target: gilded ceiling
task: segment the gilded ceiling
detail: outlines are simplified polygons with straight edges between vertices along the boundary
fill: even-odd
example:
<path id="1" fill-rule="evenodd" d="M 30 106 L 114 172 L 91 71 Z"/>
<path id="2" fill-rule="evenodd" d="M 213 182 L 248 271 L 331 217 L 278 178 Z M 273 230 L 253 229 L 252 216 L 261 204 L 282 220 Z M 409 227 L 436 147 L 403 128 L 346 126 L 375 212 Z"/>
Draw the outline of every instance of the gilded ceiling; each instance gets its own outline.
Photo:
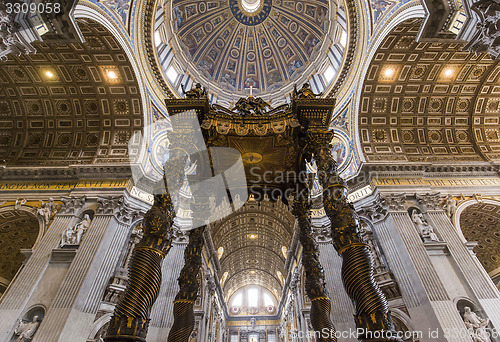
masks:
<path id="1" fill-rule="evenodd" d="M 24 260 L 24 255 L 19 251 L 22 249 L 27 249 L 32 247 L 36 240 L 39 232 L 39 224 L 37 218 L 33 215 L 24 211 L 13 211 L 5 211 L 0 214 L 0 277 L 10 281 L 15 275 Z"/>
<path id="2" fill-rule="evenodd" d="M 319 54 L 330 22 L 328 1 L 244 0 L 218 1 L 175 0 L 172 6 L 174 22 L 174 29 L 187 58 L 202 74 L 210 82 L 214 82 L 223 89 L 241 94 L 248 93 L 248 88 L 253 87 L 255 93 L 271 92 L 294 82 Z"/>
<path id="3" fill-rule="evenodd" d="M 500 159 L 500 128 L 499 124 L 500 96 L 500 66 L 486 55 L 476 55 L 462 51 L 463 45 L 452 43 L 434 43 L 416 42 L 415 38 L 422 22 L 420 19 L 411 19 L 397 26 L 384 40 L 374 55 L 363 84 L 358 120 L 361 148 L 367 160 L 373 162 L 381 161 L 420 162 L 473 161 L 496 160 Z"/>
<path id="4" fill-rule="evenodd" d="M 86 40 L 84 44 L 36 44 L 37 53 L 20 56 L 10 55 L 7 61 L 0 63 L 0 162 L 9 165 L 58 165 L 119 162 L 127 160 L 129 138 L 134 130 L 140 130 L 143 125 L 143 116 L 139 86 L 127 56 L 114 37 L 101 25 L 89 20 L 79 20 L 78 24 Z"/>
<path id="5" fill-rule="evenodd" d="M 228 217 L 212 225 L 211 232 L 214 244 L 216 249 L 224 248 L 220 261 L 221 268 L 219 277 L 228 300 L 239 288 L 249 285 L 257 285 L 268 289 L 279 301 L 283 285 L 282 280 L 286 278 L 284 245 L 288 250 L 292 241 L 294 222 L 294 217 L 288 210 L 287 206 L 280 202 L 263 201 L 259 202 L 249 200 L 240 210 Z"/>
<path id="6" fill-rule="evenodd" d="M 487 272 L 491 272 L 500 267 L 500 206 L 487 203 L 479 203 L 466 208 L 462 213 L 460 217 L 460 226 L 463 234 L 468 241 L 477 241 L 479 244 L 473 249 L 479 260 Z"/>

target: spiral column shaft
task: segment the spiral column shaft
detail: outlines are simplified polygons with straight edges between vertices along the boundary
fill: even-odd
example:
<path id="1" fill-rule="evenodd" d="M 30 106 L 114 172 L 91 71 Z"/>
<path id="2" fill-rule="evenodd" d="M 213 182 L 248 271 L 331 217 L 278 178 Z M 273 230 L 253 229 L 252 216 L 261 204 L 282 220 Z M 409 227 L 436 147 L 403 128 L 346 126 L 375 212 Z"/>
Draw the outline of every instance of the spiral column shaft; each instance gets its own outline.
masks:
<path id="1" fill-rule="evenodd" d="M 189 235 L 189 243 L 185 250 L 184 258 L 185 263 L 178 279 L 180 289 L 175 298 L 173 312 L 174 318 L 174 322 L 168 336 L 168 342 L 188 342 L 195 325 L 194 308 L 194 301 L 196 300 L 199 288 L 198 276 L 202 263 L 203 234 L 206 226 L 201 226 L 191 231 Z"/>
<path id="2" fill-rule="evenodd" d="M 310 205 L 305 199 L 294 201 L 293 212 L 298 222 L 299 228 L 299 238 L 303 247 L 302 262 L 305 272 L 305 289 L 311 301 L 311 313 L 310 311 L 311 323 L 319 342 L 328 342 L 337 341 L 335 330 L 330 318 L 331 307 L 331 303 L 325 282 L 324 270 L 319 260 L 319 250 L 311 234 Z"/>
<path id="3" fill-rule="evenodd" d="M 104 339 L 107 342 L 145 342 L 150 319 L 149 316 L 151 308 L 157 298 L 161 282 L 161 262 L 170 249 L 172 240 L 172 228 L 175 215 L 170 195 L 156 195 L 153 207 L 146 213 L 143 223 L 144 236 L 134 249 L 129 267 L 129 280 L 123 296 L 116 307 Z"/>
<path id="4" fill-rule="evenodd" d="M 374 269 L 373 258 L 369 247 L 363 240 L 359 232 L 359 219 L 352 205 L 347 199 L 347 187 L 345 181 L 338 175 L 335 162 L 331 154 L 331 142 L 333 135 L 332 131 L 318 132 L 309 135 L 309 151 L 313 155 L 317 165 L 319 181 L 323 188 L 323 201 L 325 212 L 331 222 L 331 234 L 334 246 L 343 259 L 342 272 L 342 278 L 346 291 L 355 304 L 356 312 L 356 327 L 361 329 L 365 332 L 358 338 L 363 341 L 400 341 L 394 334 L 392 321 L 385 296 L 380 289 L 374 278 Z M 372 334 L 375 330 L 379 334 Z M 370 336 L 379 336 L 374 339 Z"/>

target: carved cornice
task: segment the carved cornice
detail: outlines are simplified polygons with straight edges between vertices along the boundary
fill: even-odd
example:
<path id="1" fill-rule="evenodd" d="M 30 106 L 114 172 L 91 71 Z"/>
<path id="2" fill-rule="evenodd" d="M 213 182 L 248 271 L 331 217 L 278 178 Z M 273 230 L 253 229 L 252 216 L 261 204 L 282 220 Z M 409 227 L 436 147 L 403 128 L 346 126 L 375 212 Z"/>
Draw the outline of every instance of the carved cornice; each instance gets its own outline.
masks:
<path id="1" fill-rule="evenodd" d="M 357 177 L 350 179 L 348 183 L 349 188 L 354 189 L 359 183 L 366 183 L 366 180 L 381 176 L 388 177 L 395 176 L 393 177 L 409 176 L 420 177 L 449 178 L 453 176 L 488 177 L 498 177 L 500 174 L 500 166 L 488 163 L 476 163 L 468 165 L 452 165 L 424 164 L 420 163 L 416 164 L 375 163 L 365 163 Z"/>
<path id="2" fill-rule="evenodd" d="M 39 180 L 70 180 L 93 179 L 99 179 L 108 178 L 111 173 L 115 179 L 123 179 L 130 178 L 132 174 L 131 173 L 130 164 L 122 164 L 114 165 L 72 165 L 65 167 L 0 167 L 0 180 L 4 180 L 23 181 L 36 179 Z"/>

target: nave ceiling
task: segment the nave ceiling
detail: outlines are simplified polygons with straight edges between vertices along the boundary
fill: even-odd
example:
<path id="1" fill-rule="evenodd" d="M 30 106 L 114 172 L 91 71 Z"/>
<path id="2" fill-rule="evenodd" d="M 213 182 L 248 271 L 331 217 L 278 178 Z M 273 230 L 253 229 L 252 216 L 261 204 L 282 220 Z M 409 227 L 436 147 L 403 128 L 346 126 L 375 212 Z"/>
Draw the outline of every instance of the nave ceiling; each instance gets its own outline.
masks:
<path id="1" fill-rule="evenodd" d="M 265 288 L 276 297 L 277 302 L 279 302 L 287 273 L 285 266 L 288 251 L 292 243 L 294 224 L 294 218 L 287 206 L 280 202 L 273 202 L 266 200 L 259 202 L 250 200 L 240 209 L 231 215 L 211 225 L 211 234 L 215 249 L 223 248 L 223 252 L 219 261 L 221 267 L 218 275 L 227 300 L 239 289 L 248 285 L 256 285 Z"/>

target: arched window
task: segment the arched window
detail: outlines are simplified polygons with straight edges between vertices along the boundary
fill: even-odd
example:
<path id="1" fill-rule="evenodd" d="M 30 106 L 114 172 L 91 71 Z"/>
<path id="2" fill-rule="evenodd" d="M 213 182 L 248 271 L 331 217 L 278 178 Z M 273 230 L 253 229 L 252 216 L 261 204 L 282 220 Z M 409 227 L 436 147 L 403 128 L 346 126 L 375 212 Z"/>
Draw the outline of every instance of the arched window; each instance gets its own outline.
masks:
<path id="1" fill-rule="evenodd" d="M 262 287 L 250 285 L 240 289 L 234 293 L 230 300 L 231 313 L 234 315 L 238 314 L 243 315 L 249 314 L 254 315 L 265 315 L 274 314 L 276 311 L 277 302 L 275 296 L 268 290 Z"/>

